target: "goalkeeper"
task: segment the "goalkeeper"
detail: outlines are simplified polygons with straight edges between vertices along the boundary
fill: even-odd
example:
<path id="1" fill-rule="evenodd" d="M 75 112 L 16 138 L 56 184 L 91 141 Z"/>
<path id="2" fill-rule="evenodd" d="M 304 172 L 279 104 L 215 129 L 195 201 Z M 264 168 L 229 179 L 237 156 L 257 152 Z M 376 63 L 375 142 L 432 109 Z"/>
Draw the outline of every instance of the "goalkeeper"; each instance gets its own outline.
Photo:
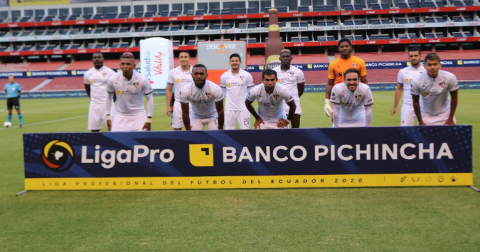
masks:
<path id="1" fill-rule="evenodd" d="M 332 108 L 330 105 L 330 99 L 331 91 L 334 85 L 344 82 L 344 75 L 345 71 L 351 68 L 357 69 L 360 73 L 360 82 L 368 85 L 367 76 L 366 65 L 364 60 L 351 54 L 352 48 L 352 42 L 348 39 L 344 38 L 344 39 L 339 40 L 337 48 L 340 53 L 340 57 L 330 62 L 328 69 L 328 80 L 326 88 L 325 102 L 324 109 L 326 115 L 330 117 L 332 113 Z"/>

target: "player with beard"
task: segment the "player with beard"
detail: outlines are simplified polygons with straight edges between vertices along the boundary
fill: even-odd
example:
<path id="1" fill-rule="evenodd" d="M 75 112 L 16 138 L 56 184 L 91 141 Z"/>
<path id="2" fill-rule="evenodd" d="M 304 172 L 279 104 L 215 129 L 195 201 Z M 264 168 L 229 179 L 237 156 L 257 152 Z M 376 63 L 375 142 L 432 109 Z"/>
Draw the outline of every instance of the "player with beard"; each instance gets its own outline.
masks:
<path id="1" fill-rule="evenodd" d="M 351 54 L 352 48 L 352 44 L 350 40 L 346 38 L 339 40 L 337 47 L 340 53 L 340 57 L 330 62 L 328 69 L 328 79 L 326 89 L 325 101 L 324 110 L 325 114 L 330 118 L 332 111 L 330 104 L 331 91 L 334 86 L 335 85 L 344 81 L 345 71 L 351 68 L 357 69 L 360 73 L 360 82 L 368 85 L 366 65 L 364 60 Z"/>
<path id="2" fill-rule="evenodd" d="M 236 123 L 238 123 L 239 129 L 250 129 L 250 113 L 245 106 L 245 101 L 248 92 L 254 85 L 253 78 L 249 72 L 239 68 L 242 62 L 239 53 L 235 53 L 230 56 L 229 65 L 230 63 L 231 69 L 222 74 L 220 81 L 220 86 L 226 100 L 225 105 L 225 129 L 235 129 Z"/>

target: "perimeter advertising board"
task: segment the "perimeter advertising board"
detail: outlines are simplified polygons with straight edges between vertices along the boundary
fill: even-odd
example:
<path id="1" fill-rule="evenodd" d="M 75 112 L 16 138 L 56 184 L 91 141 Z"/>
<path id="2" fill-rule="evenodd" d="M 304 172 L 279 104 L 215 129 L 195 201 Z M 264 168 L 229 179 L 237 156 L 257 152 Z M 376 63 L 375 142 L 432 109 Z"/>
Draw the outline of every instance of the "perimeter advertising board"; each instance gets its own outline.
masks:
<path id="1" fill-rule="evenodd" d="M 218 84 L 221 76 L 224 72 L 230 69 L 229 58 L 231 54 L 236 53 L 240 55 L 242 62 L 240 66 L 241 69 L 246 69 L 247 63 L 247 49 L 245 41 L 204 41 L 197 43 L 198 53 L 197 59 L 199 64 L 203 64 L 207 67 L 208 71 L 208 79 Z"/>
<path id="2" fill-rule="evenodd" d="M 153 88 L 154 89 L 166 89 L 168 78 L 169 72 L 173 67 L 174 63 L 173 54 L 173 46 L 172 41 L 162 38 L 148 38 L 150 39 L 140 40 L 140 49 L 141 73 L 146 76 Z"/>
<path id="3" fill-rule="evenodd" d="M 104 190 L 127 189 L 196 189 L 249 188 L 345 187 L 424 186 L 453 186 L 473 184 L 472 165 L 472 126 L 417 126 L 410 127 L 330 128 L 274 130 L 247 130 L 174 132 L 88 133 L 24 134 L 25 186 L 27 190 Z"/>

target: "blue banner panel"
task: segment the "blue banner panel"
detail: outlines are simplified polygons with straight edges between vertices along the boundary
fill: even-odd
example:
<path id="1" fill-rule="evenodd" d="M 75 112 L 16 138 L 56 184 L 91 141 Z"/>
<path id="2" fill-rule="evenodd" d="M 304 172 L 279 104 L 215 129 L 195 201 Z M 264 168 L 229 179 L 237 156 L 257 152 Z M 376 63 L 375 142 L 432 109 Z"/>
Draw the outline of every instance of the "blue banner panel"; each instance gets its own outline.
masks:
<path id="1" fill-rule="evenodd" d="M 111 133 L 64 133 L 24 134 L 24 154 L 26 189 L 41 189 L 27 186 L 34 179 L 48 179 L 84 178 L 147 178 L 153 182 L 152 178 L 223 178 L 224 180 L 248 178 L 275 178 L 289 176 L 310 178 L 316 175 L 361 175 L 442 174 L 457 177 L 452 185 L 471 185 L 473 180 L 472 173 L 472 126 L 419 126 L 413 127 L 320 128 L 277 130 L 182 131 Z M 389 186 L 389 184 L 375 182 L 367 186 Z M 359 184 L 350 186 L 363 186 Z"/>

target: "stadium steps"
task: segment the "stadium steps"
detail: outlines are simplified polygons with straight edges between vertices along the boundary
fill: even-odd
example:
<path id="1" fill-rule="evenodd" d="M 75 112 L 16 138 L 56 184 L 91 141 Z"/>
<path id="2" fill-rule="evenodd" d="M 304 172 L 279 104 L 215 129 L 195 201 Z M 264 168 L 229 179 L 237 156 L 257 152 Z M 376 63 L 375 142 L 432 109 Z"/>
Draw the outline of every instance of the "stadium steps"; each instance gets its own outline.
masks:
<path id="1" fill-rule="evenodd" d="M 35 92 L 39 90 L 40 89 L 45 86 L 53 80 L 51 79 L 47 79 L 45 80 L 35 87 L 30 90 L 30 92 Z"/>
<path id="2" fill-rule="evenodd" d="M 63 70 L 68 67 L 68 65 L 70 64 L 66 63 L 64 64 L 57 69 L 58 70 Z"/>

